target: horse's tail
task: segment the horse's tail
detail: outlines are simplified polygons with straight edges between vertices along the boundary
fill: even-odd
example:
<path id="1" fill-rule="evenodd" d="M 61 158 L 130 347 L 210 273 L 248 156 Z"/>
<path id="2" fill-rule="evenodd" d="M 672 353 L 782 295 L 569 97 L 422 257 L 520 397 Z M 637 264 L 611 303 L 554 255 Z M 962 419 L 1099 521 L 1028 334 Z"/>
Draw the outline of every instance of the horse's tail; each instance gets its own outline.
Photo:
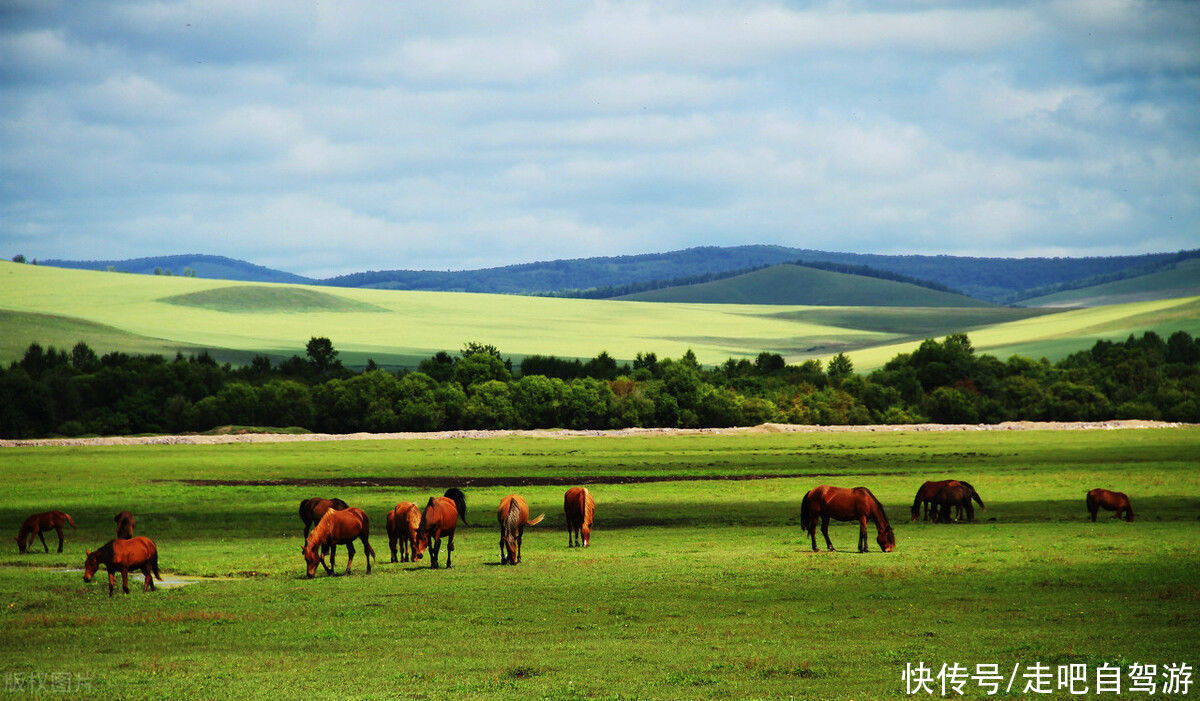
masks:
<path id="1" fill-rule="evenodd" d="M 72 528 L 72 529 L 76 529 L 76 526 L 71 516 L 66 513 L 62 513 L 66 521 Z"/>
<path id="2" fill-rule="evenodd" d="M 532 526 L 536 525 L 544 519 L 545 515 L 544 513 L 539 515 L 535 518 L 531 520 L 527 524 L 528 526 Z"/>
<path id="3" fill-rule="evenodd" d="M 811 496 L 811 491 L 805 495 L 802 501 L 801 514 L 801 524 L 803 529 L 811 534 L 815 532 L 815 520 L 813 520 L 810 528 L 810 521 L 812 514 L 812 509 L 810 504 Z"/>
<path id="4" fill-rule="evenodd" d="M 157 549 L 151 559 L 151 568 L 156 579 L 163 582 L 163 578 L 159 572 L 158 559 Z"/>
<path id="5" fill-rule="evenodd" d="M 987 508 L 975 488 L 969 483 L 960 480 L 961 484 L 968 488 L 970 492 L 970 498 L 977 502 L 985 511 Z"/>
<path id="6" fill-rule="evenodd" d="M 465 526 L 470 526 L 466 518 L 466 505 L 464 492 L 457 488 L 453 487 L 446 490 L 444 496 L 454 501 L 459 517 Z"/>
<path id="7" fill-rule="evenodd" d="M 583 522 L 585 526 L 589 526 L 593 523 L 594 519 L 595 502 L 590 492 L 587 488 L 583 488 Z"/>

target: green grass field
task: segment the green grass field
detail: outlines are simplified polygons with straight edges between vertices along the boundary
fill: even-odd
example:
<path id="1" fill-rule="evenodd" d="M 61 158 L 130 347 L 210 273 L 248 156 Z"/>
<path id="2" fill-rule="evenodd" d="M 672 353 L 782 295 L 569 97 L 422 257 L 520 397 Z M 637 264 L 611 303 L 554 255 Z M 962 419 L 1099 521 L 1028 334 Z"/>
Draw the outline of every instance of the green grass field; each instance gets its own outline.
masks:
<path id="1" fill-rule="evenodd" d="M 1195 469 L 1200 427 L 1122 431 L 787 434 L 570 439 L 524 438 L 180 446 L 5 448 L 0 455 L 8 488 L 0 516 L 11 532 L 26 513 L 58 507 L 73 514 L 80 530 L 67 532 L 66 552 L 18 556 L 12 541 L 0 557 L 0 608 L 8 634 L 0 638 L 0 674 L 83 674 L 96 695 L 127 698 L 231 697 L 704 698 L 902 698 L 904 663 L 1015 664 L 1200 663 L 1200 476 Z M 389 563 L 382 515 L 398 500 L 424 501 L 440 489 L 362 486 L 195 486 L 179 480 L 359 479 L 423 477 L 442 480 L 487 477 L 626 477 L 627 484 L 596 484 L 597 522 L 590 549 L 567 549 L 561 509 L 563 486 L 466 488 L 472 528 L 462 528 L 449 572 Z M 367 576 L 360 553 L 353 575 L 304 579 L 297 502 L 318 494 L 342 497 L 370 514 L 377 567 Z M 219 577 L 183 588 L 141 594 L 138 574 L 132 595 L 109 598 L 103 583 L 83 584 L 80 573 L 53 571 L 82 566 L 84 550 L 110 539 L 116 510 L 135 511 L 138 532 L 157 541 L 165 574 Z M 884 503 L 897 531 L 896 552 L 853 553 L 857 528 L 845 523 L 830 528 L 838 552 L 813 554 L 797 524 L 801 496 L 816 484 L 868 485 Z M 976 524 L 908 524 L 907 506 L 921 481 L 949 476 L 971 479 L 989 506 Z M 499 567 L 494 504 L 515 490 L 548 519 L 526 532 L 523 565 Z M 1136 522 L 1087 521 L 1082 495 L 1096 485 L 1129 492 L 1138 515 Z M 769 477 L 765 479 L 634 482 L 643 476 Z"/>
<path id="2" fill-rule="evenodd" d="M 221 361 L 244 362 L 258 352 L 277 358 L 301 354 L 311 336 L 330 337 L 345 363 L 361 366 L 368 357 L 383 365 L 412 365 L 440 350 L 456 351 L 469 341 L 492 343 L 516 360 L 532 353 L 589 358 L 603 351 L 622 361 L 648 351 L 663 357 L 678 357 L 691 348 L 703 363 L 719 364 L 730 357 L 753 357 L 763 350 L 780 353 L 791 362 L 848 351 L 859 371 L 877 367 L 925 337 L 966 330 L 980 350 L 1002 354 L 1020 353 L 1055 358 L 1088 346 L 1098 338 L 1119 339 L 1149 327 L 1167 333 L 1180 329 L 1200 334 L 1200 298 L 1157 301 L 1054 313 L 1045 310 L 1000 308 L 861 307 L 683 304 L 239 283 L 215 280 L 60 269 L 0 262 L 0 363 L 18 359 L 31 341 L 67 349 L 81 339 L 101 351 L 188 353 L 208 348 Z"/>
<path id="3" fill-rule="evenodd" d="M 1170 269 L 1136 277 L 1038 297 L 1022 301 L 1022 305 L 1051 307 L 1074 306 L 1094 306 L 1200 295 L 1200 259 L 1191 259 L 1180 262 Z"/>

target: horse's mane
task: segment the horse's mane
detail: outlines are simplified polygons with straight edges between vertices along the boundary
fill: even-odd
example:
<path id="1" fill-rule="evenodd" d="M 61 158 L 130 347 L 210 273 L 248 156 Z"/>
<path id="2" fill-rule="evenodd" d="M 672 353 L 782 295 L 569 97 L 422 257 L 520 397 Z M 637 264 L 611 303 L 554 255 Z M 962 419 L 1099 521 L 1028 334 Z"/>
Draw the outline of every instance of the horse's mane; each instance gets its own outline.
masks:
<path id="1" fill-rule="evenodd" d="M 330 516 L 336 511 L 330 508 L 310 533 L 306 542 L 306 549 L 314 548 L 324 542 L 333 527 L 333 520 L 335 517 Z"/>
<path id="2" fill-rule="evenodd" d="M 872 516 L 883 531 L 891 528 L 888 519 L 881 503 L 869 489 L 862 487 L 861 488 L 873 501 L 875 508 L 874 512 Z"/>

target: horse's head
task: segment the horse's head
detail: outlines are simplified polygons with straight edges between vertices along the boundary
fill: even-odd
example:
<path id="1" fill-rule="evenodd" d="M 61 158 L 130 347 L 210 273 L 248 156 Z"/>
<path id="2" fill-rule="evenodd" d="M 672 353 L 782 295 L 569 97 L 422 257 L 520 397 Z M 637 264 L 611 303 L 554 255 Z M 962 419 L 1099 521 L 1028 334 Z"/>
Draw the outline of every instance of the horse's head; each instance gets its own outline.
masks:
<path id="1" fill-rule="evenodd" d="M 313 578 L 318 564 L 324 565 L 324 556 L 316 545 L 307 545 L 302 547 L 301 551 L 305 558 L 306 562 L 308 578 Z"/>
<path id="2" fill-rule="evenodd" d="M 23 554 L 27 552 L 26 539 L 26 534 L 22 531 L 15 539 L 18 545 L 19 554 Z"/>
<path id="3" fill-rule="evenodd" d="M 878 534 L 877 538 L 877 542 L 882 551 L 886 553 L 894 551 L 895 545 L 895 539 L 893 530 L 890 526 Z"/>
<path id="4" fill-rule="evenodd" d="M 502 542 L 507 552 L 506 564 L 517 564 L 517 542 L 515 533 L 509 532 L 502 535 Z"/>
<path id="5" fill-rule="evenodd" d="M 83 579 L 85 583 L 90 583 L 96 572 L 100 564 L 99 560 L 96 554 L 89 551 L 85 551 L 86 558 L 84 568 L 84 574 Z"/>
<path id="6" fill-rule="evenodd" d="M 430 536 L 427 528 L 422 527 L 417 529 L 414 534 L 411 546 L 413 560 L 418 560 L 422 559 L 424 551 L 429 547 Z"/>

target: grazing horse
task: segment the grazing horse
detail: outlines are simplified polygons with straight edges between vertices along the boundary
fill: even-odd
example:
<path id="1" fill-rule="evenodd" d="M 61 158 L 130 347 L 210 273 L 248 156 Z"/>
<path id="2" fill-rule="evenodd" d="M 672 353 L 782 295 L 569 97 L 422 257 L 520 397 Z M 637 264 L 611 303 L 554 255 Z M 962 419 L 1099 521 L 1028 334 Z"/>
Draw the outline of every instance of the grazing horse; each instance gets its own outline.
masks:
<path id="1" fill-rule="evenodd" d="M 497 515 L 501 533 L 500 541 L 501 559 L 500 564 L 518 564 L 521 560 L 521 547 L 524 527 L 538 525 L 544 518 L 544 513 L 531 520 L 529 518 L 529 511 L 526 501 L 520 496 L 513 494 L 503 498 L 498 508 Z"/>
<path id="2" fill-rule="evenodd" d="M 299 516 L 304 524 L 304 537 L 307 541 L 311 527 L 319 522 L 329 509 L 343 510 L 349 508 L 347 503 L 340 499 L 326 499 L 317 497 L 300 501 L 299 510 Z"/>
<path id="3" fill-rule="evenodd" d="M 891 552 L 895 546 L 895 537 L 882 506 L 875 496 L 866 487 L 844 488 L 821 485 L 808 492 L 803 499 L 801 519 L 802 527 L 809 532 L 812 539 L 812 548 L 814 552 L 818 550 L 815 537 L 817 521 L 821 520 L 821 530 L 830 551 L 835 550 L 828 536 L 828 526 L 831 518 L 841 521 L 859 520 L 860 526 L 858 549 L 860 553 L 868 552 L 866 523 L 870 520 L 875 522 L 877 529 L 877 543 L 883 552 Z"/>
<path id="4" fill-rule="evenodd" d="M 594 518 L 595 503 L 589 489 L 582 487 L 573 487 L 567 490 L 564 499 L 564 508 L 568 531 L 568 547 L 576 546 L 585 547 L 589 546 L 591 528 Z"/>
<path id="5" fill-rule="evenodd" d="M 30 515 L 20 526 L 16 539 L 20 554 L 26 553 L 33 540 L 35 534 L 41 541 L 46 552 L 50 552 L 44 538 L 43 531 L 54 529 L 58 536 L 58 553 L 63 553 L 63 535 L 62 526 L 64 522 L 68 524 L 75 530 L 76 527 L 70 515 L 60 511 L 51 511 Z"/>
<path id="6" fill-rule="evenodd" d="M 128 578 L 130 569 L 141 570 L 144 576 L 143 592 L 156 590 L 151 574 L 160 581 L 164 580 L 158 570 L 158 555 L 156 545 L 148 538 L 139 536 L 126 539 L 113 539 L 95 551 L 86 551 L 86 558 L 84 568 L 84 582 L 89 583 L 101 565 L 105 566 L 108 576 L 109 597 L 114 595 L 116 571 L 120 571 L 122 578 L 122 589 L 125 594 L 129 595 Z"/>
<path id="7" fill-rule="evenodd" d="M 430 568 L 437 569 L 442 536 L 448 538 L 447 549 L 446 568 L 451 569 L 452 553 L 454 549 L 454 534 L 458 519 L 458 512 L 453 498 L 443 497 L 430 497 L 422 514 L 418 527 L 414 557 L 419 560 L 426 549 L 430 550 Z"/>
<path id="8" fill-rule="evenodd" d="M 415 540 L 421 517 L 420 510 L 412 502 L 400 502 L 387 514 L 386 523 L 391 554 L 391 562 L 409 562 L 411 554 L 416 552 Z M 399 542 L 401 559 L 397 559 L 397 542 Z"/>
<path id="9" fill-rule="evenodd" d="M 322 565 L 328 574 L 332 575 L 335 568 L 336 546 L 340 544 L 345 545 L 348 553 L 346 575 L 350 574 L 355 550 L 353 542 L 356 538 L 361 540 L 364 550 L 367 563 L 367 573 L 371 573 L 371 559 L 376 555 L 369 543 L 369 521 L 365 512 L 360 508 L 353 507 L 342 510 L 329 509 L 309 535 L 302 550 L 307 566 L 307 577 L 313 578 L 318 563 Z M 330 557 L 329 564 L 325 564 L 324 551 L 328 547 Z"/>
<path id="10" fill-rule="evenodd" d="M 912 507 L 910 521 L 915 521 L 921 514 L 921 505 L 924 504 L 924 520 L 930 520 L 931 513 L 935 522 L 937 521 L 937 512 L 935 499 L 942 488 L 951 485 L 964 485 L 970 492 L 970 498 L 975 500 L 986 511 L 986 507 L 972 485 L 964 481 L 958 480 L 943 480 L 941 481 L 926 481 L 917 491 Z M 963 514 L 961 505 L 957 511 L 957 517 L 961 519 Z"/>
<path id="11" fill-rule="evenodd" d="M 975 494 L 973 487 L 966 483 L 952 481 L 939 489 L 932 502 L 937 509 L 935 516 L 935 522 L 946 523 L 952 523 L 950 512 L 951 507 L 955 507 L 956 511 L 954 520 L 962 520 L 964 511 L 968 522 L 974 522 L 974 512 L 972 499 Z"/>
<path id="12" fill-rule="evenodd" d="M 459 518 L 465 526 L 470 526 L 466 518 L 466 505 L 464 492 L 457 488 L 453 487 L 446 490 L 444 497 L 449 498 L 454 501 Z"/>
<path id="13" fill-rule="evenodd" d="M 1109 511 L 1115 511 L 1114 518 L 1120 518 L 1124 511 L 1126 521 L 1131 523 L 1134 519 L 1134 515 L 1129 498 L 1125 493 L 1098 488 L 1088 492 L 1086 499 L 1087 508 L 1090 514 L 1092 522 L 1096 522 L 1098 510 L 1102 508 Z"/>
<path id="14" fill-rule="evenodd" d="M 133 514 L 128 511 L 122 511 L 115 515 L 114 520 L 117 524 L 116 535 L 118 539 L 130 539 L 134 537 L 134 528 L 135 520 Z"/>

